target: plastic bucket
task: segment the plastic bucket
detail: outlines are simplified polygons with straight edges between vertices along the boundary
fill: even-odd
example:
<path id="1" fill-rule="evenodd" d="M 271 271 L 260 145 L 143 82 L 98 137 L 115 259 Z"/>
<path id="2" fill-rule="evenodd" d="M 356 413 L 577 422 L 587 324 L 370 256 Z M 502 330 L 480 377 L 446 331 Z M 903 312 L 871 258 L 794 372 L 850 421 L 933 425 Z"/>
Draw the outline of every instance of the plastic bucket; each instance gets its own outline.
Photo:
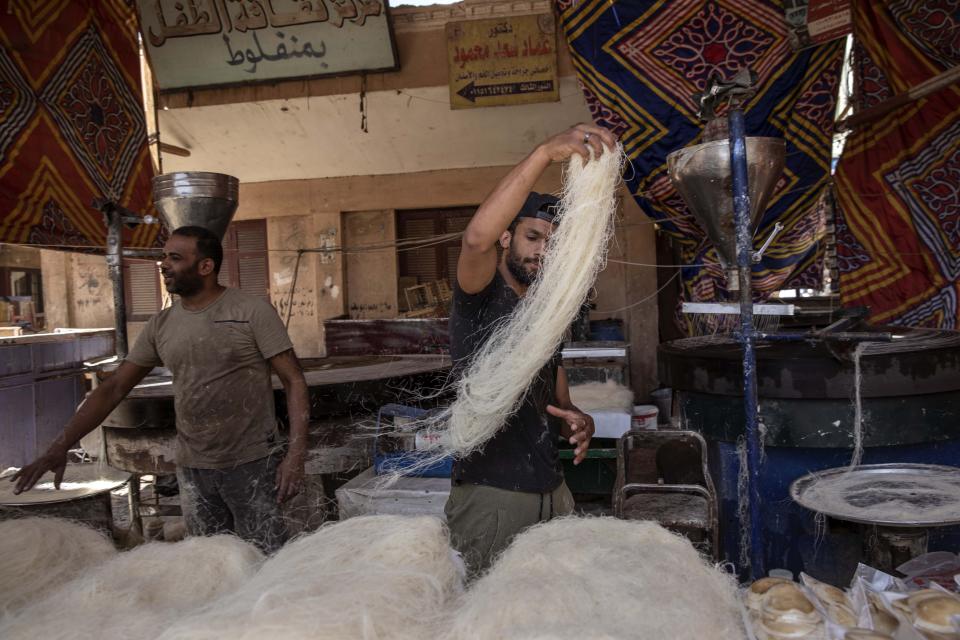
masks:
<path id="1" fill-rule="evenodd" d="M 631 428 L 637 430 L 656 430 L 659 410 L 657 406 L 651 405 L 634 405 L 631 421 Z"/>

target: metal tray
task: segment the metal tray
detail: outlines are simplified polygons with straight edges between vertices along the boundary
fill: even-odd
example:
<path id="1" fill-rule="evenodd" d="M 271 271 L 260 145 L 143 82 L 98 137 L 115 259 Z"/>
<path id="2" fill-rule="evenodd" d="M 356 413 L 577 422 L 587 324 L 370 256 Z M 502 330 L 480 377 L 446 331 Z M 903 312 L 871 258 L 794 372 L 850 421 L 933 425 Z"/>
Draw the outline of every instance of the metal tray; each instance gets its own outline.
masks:
<path id="1" fill-rule="evenodd" d="M 790 487 L 790 496 L 794 501 L 807 509 L 842 520 L 865 524 L 906 528 L 946 526 L 960 524 L 960 467 L 905 463 L 865 465 L 851 469 L 847 467 L 836 468 L 810 474 L 795 480 Z"/>
<path id="2" fill-rule="evenodd" d="M 8 473 L 0 479 L 0 506 L 16 507 L 63 502 L 94 496 L 120 488 L 129 480 L 131 474 L 120 472 L 105 465 L 91 464 L 68 464 L 62 482 L 60 491 L 53 487 L 53 472 L 46 473 L 33 488 L 18 495 L 13 494 L 14 483 L 10 482 Z"/>

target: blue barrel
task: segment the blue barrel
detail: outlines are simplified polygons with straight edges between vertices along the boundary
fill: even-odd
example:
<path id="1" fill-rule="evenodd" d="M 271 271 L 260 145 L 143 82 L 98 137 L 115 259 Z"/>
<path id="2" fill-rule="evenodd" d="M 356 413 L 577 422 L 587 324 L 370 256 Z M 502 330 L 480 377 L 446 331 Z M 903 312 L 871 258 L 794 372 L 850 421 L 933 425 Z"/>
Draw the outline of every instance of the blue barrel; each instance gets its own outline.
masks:
<path id="1" fill-rule="evenodd" d="M 861 528 L 855 525 L 830 520 L 825 530 L 818 528 L 813 514 L 790 500 L 789 484 L 808 473 L 849 464 L 852 455 L 855 387 L 853 353 L 835 345 L 779 342 L 758 347 L 758 381 L 759 411 L 764 433 L 764 459 L 759 473 L 765 566 L 801 571 L 835 584 L 847 584 L 858 562 L 864 560 Z M 861 388 L 863 464 L 888 463 L 960 464 L 960 332 L 891 328 L 898 337 L 892 343 L 869 345 L 861 357 Z M 743 569 L 739 562 L 738 487 L 739 465 L 736 446 L 744 432 L 740 346 L 730 337 L 682 339 L 661 345 L 659 356 L 661 382 L 674 388 L 685 427 L 701 432 L 707 441 L 711 473 L 718 492 L 723 557 Z M 960 546 L 960 527 L 930 529 L 930 550 L 957 550 Z"/>
<path id="2" fill-rule="evenodd" d="M 818 530 L 813 513 L 794 503 L 788 493 L 790 484 L 796 479 L 812 472 L 849 464 L 851 451 L 846 449 L 830 449 L 766 447 L 765 462 L 760 475 L 764 555 L 767 568 L 785 568 L 797 573 L 802 570 L 822 580 L 839 585 L 848 583 L 859 562 L 863 561 L 863 540 L 857 526 L 842 527 L 842 523 L 831 522 L 827 529 Z M 735 444 L 715 440 L 708 443 L 711 471 L 720 500 L 721 536 L 722 555 L 739 566 L 739 531 L 737 519 L 737 490 L 739 463 Z M 897 463 L 916 463 L 957 465 L 960 460 L 960 440 L 904 446 L 875 447 L 864 449 L 863 464 Z M 929 549 L 956 552 L 960 547 L 960 527 L 930 529 Z"/>

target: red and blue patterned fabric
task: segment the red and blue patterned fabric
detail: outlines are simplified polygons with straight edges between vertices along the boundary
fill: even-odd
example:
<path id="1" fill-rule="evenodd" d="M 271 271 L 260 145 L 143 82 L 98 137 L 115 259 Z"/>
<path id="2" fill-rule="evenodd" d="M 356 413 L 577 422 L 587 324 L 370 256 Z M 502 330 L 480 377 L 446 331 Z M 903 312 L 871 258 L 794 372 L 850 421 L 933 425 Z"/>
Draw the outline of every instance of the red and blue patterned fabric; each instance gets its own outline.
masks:
<path id="1" fill-rule="evenodd" d="M 145 119 L 142 103 L 136 17 L 132 3 L 121 0 L 16 0 L 0 13 L 0 242 L 69 247 L 104 247 L 106 230 L 102 216 L 90 206 L 95 198 L 107 197 L 132 210 L 143 213 L 152 212 L 151 181 L 153 171 L 147 145 Z M 160 225 L 140 225 L 126 232 L 127 246 L 152 246 Z"/>
<path id="2" fill-rule="evenodd" d="M 958 278 L 960 274 L 960 86 L 954 84 L 858 128 L 849 135 L 837 172 L 837 251 L 841 298 L 845 306 L 869 306 L 872 320 L 879 323 L 958 329 Z M 940 0 L 857 0 L 854 4 L 857 73 L 860 108 L 872 107 L 960 64 L 960 15 L 957 3 Z"/>
<path id="3" fill-rule="evenodd" d="M 712 73 L 729 80 L 745 66 L 758 74 L 757 94 L 745 104 L 747 135 L 780 137 L 786 139 L 786 167 L 757 232 L 758 245 L 778 220 L 786 227 L 753 271 L 753 283 L 759 297 L 785 287 L 819 287 L 822 281 L 827 208 L 825 200 L 829 184 L 834 113 L 843 42 L 836 41 L 797 52 L 790 48 L 782 3 L 772 0 L 632 0 L 624 3 L 607 0 L 559 0 L 561 21 L 579 79 L 595 121 L 618 134 L 632 163 L 625 175 L 629 188 L 646 213 L 680 241 L 682 263 L 692 265 L 681 270 L 686 300 L 714 300 L 726 289 L 714 248 L 692 217 L 666 175 L 666 157 L 671 151 L 699 142 L 703 127 L 692 95 L 703 90 Z"/>

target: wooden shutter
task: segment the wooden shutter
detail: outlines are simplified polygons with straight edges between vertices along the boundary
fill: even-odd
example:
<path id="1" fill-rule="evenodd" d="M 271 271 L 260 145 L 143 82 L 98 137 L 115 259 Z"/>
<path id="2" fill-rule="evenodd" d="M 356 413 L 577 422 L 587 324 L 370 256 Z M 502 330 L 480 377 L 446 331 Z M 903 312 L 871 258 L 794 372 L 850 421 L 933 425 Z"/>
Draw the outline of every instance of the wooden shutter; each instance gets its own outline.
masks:
<path id="1" fill-rule="evenodd" d="M 249 220 L 231 223 L 223 239 L 224 257 L 218 279 L 221 285 L 237 288 L 245 292 L 269 299 L 269 264 L 265 220 Z"/>
<path id="2" fill-rule="evenodd" d="M 435 248 L 431 246 L 412 250 L 403 249 L 400 251 L 403 276 L 416 277 L 421 284 L 438 279 L 438 265 Z M 435 220 L 427 218 L 411 218 L 403 221 L 401 233 L 399 238 L 404 240 L 422 238 L 428 238 L 436 235 L 435 228 Z"/>
<path id="3" fill-rule="evenodd" d="M 144 321 L 161 310 L 161 286 L 158 267 L 156 261 L 124 259 L 124 282 L 126 311 L 128 320 L 133 321 Z"/>
<path id="4" fill-rule="evenodd" d="M 456 266 L 460 251 L 461 243 L 460 237 L 449 241 L 414 250 L 398 250 L 400 271 L 399 277 L 416 277 L 420 284 L 446 279 L 452 283 L 456 273 Z M 443 234 L 464 231 L 474 212 L 475 208 L 458 208 L 454 209 L 442 209 L 407 211 L 398 212 L 398 240 L 426 239 Z"/>
<path id="5" fill-rule="evenodd" d="M 245 292 L 269 299 L 269 275 L 266 230 L 266 224 L 264 220 L 238 222 L 236 229 L 237 263 L 238 288 Z"/>
<path id="6" fill-rule="evenodd" d="M 445 244 L 446 270 L 444 276 L 450 283 L 452 288 L 456 274 L 457 263 L 461 249 L 461 242 L 458 237 L 455 241 Z M 445 220 L 446 225 L 444 233 L 462 232 L 465 230 L 472 216 L 472 210 L 470 215 L 454 215 L 448 216 Z"/>

